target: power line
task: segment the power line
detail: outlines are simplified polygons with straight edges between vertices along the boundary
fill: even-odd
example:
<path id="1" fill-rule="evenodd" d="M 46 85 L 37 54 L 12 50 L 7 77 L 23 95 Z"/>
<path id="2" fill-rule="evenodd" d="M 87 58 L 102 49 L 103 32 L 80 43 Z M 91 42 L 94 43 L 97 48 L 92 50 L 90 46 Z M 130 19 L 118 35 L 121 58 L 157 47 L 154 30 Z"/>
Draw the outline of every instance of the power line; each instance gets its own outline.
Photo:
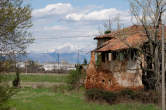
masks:
<path id="1" fill-rule="evenodd" d="M 81 31 L 75 30 L 70 30 L 65 32 L 87 32 L 87 30 L 79 30 Z M 33 31 L 35 30 L 31 30 L 31 32 L 42 32 L 38 30 Z M 95 32 L 95 31 L 91 31 L 94 32 Z M 57 31 L 56 29 L 55 31 Z M 98 31 L 96 31 L 96 32 L 97 32 Z M 90 32 L 89 31 L 89 33 L 90 33 Z"/>
<path id="2" fill-rule="evenodd" d="M 68 37 L 68 36 L 71 37 L 75 36 L 76 38 L 76 36 L 83 37 L 95 36 L 97 35 L 89 35 L 91 34 L 85 35 L 68 35 L 70 34 L 62 35 L 50 34 L 34 34 L 36 37 L 36 35 L 39 36 L 55 36 Z"/>
<path id="3" fill-rule="evenodd" d="M 77 38 L 93 38 L 89 36 L 80 36 L 78 37 L 74 36 L 72 37 L 63 37 L 51 38 L 36 38 L 34 39 L 41 40 L 47 40 L 60 39 L 64 39 Z"/>
<path id="4" fill-rule="evenodd" d="M 79 53 L 83 53 L 88 54 L 92 51 L 90 50 L 83 50 L 79 49 Z M 50 52 L 36 52 L 39 54 L 48 54 Z M 58 55 L 60 53 L 56 51 L 55 51 Z M 76 49 L 75 52 L 78 52 Z"/>

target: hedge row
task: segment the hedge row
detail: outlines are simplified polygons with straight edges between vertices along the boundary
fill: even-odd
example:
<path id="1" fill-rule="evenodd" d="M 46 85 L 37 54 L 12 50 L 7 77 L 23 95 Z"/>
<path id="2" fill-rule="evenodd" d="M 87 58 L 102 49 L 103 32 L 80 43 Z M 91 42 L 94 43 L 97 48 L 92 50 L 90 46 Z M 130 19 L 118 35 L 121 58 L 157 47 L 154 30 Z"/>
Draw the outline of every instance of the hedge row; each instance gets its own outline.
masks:
<path id="1" fill-rule="evenodd" d="M 85 96 L 86 94 L 87 99 L 94 101 L 105 101 L 110 104 L 120 103 L 126 101 L 124 102 L 135 101 L 145 103 L 151 103 L 158 104 L 160 100 L 158 99 L 160 99 L 158 93 L 157 93 L 153 91 L 133 91 L 129 89 L 122 90 L 117 92 L 113 92 L 101 90 L 100 89 L 92 88 L 94 89 L 90 89 L 86 90 Z"/>

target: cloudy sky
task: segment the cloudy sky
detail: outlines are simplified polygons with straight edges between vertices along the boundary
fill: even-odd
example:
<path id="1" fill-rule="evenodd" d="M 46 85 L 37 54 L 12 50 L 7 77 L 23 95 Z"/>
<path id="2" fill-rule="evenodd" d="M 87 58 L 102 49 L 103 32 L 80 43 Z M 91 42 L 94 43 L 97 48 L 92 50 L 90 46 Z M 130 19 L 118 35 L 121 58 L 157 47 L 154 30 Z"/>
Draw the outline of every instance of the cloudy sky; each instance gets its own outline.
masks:
<path id="1" fill-rule="evenodd" d="M 115 19 L 116 16 L 120 16 L 120 19 L 123 24 L 129 24 L 130 20 L 129 7 L 128 0 L 30 0 L 29 2 L 33 10 L 32 12 L 32 16 L 33 26 L 31 30 L 33 35 L 36 39 L 34 43 L 28 48 L 28 51 L 35 52 L 51 52 L 55 51 L 64 52 L 72 52 L 76 51 L 80 49 L 84 51 L 88 51 L 94 49 L 96 45 L 96 41 L 93 40 L 94 36 L 98 35 L 100 31 L 104 30 L 102 25 L 110 18 L 111 19 Z"/>

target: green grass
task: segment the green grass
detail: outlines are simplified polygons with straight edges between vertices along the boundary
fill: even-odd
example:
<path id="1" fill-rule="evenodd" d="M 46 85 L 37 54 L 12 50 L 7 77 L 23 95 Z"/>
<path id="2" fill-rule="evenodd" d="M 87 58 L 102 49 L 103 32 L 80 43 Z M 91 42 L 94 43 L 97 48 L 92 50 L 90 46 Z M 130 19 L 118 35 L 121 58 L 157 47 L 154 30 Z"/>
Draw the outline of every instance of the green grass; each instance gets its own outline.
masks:
<path id="1" fill-rule="evenodd" d="M 67 91 L 67 85 L 62 85 L 64 86 L 54 86 L 50 88 L 46 88 L 42 86 L 41 88 L 23 88 L 19 89 L 19 92 L 9 100 L 9 104 L 13 109 L 11 110 L 158 110 L 155 105 L 149 104 L 147 105 L 135 103 L 123 104 L 109 105 L 105 103 L 101 104 L 94 102 L 90 102 L 85 99 L 84 94 L 84 89 L 80 90 L 79 92 L 77 91 Z M 69 75 L 50 75 L 44 74 L 46 75 L 36 74 L 28 74 L 30 75 L 21 74 L 21 81 L 24 82 L 34 82 L 35 85 L 38 82 L 48 82 L 53 83 L 51 82 L 60 83 L 65 83 L 67 80 L 67 76 Z M 10 74 L 6 76 L 6 77 L 8 81 L 12 81 L 15 77 L 15 75 L 14 74 Z M 55 89 L 55 87 L 58 87 L 58 89 Z"/>
<path id="2" fill-rule="evenodd" d="M 22 82 L 66 82 L 67 78 L 67 75 L 46 75 L 48 74 L 44 75 L 40 75 L 36 74 L 34 75 L 30 74 L 30 75 L 21 74 L 20 77 Z M 5 76 L 7 78 L 4 78 L 8 81 L 13 81 L 15 79 L 15 75 L 14 74 L 10 74 Z"/>
<path id="3" fill-rule="evenodd" d="M 147 105 L 139 104 L 133 104 L 135 103 L 129 104 L 118 104 L 116 105 L 100 104 L 86 101 L 84 97 L 83 91 L 79 92 L 75 91 L 71 92 L 54 92 L 53 90 L 49 89 L 37 89 L 25 88 L 27 89 L 22 89 L 10 100 L 9 105 L 16 109 L 13 110 L 157 110 L 155 106 L 151 104 Z"/>

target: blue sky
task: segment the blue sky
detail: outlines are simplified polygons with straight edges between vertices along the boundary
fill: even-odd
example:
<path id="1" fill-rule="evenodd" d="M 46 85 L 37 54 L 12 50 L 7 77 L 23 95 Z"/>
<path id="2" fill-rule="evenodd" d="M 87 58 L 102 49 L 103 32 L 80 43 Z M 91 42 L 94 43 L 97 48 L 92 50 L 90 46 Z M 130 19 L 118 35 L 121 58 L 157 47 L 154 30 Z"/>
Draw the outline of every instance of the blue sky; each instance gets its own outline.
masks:
<path id="1" fill-rule="evenodd" d="M 101 34 L 104 30 L 105 29 L 103 25 L 105 23 L 110 19 L 116 24 L 117 15 L 118 16 L 119 16 L 121 24 L 129 24 L 130 21 L 129 6 L 128 0 L 31 0 L 27 2 L 29 2 L 33 10 L 32 13 L 32 18 L 33 26 L 31 30 L 32 34 L 36 40 L 35 41 L 28 49 L 28 51 L 35 52 L 52 52 L 56 51 L 63 52 L 74 52 L 78 50 L 79 49 L 87 51 L 89 51 L 95 48 L 96 46 L 96 41 L 93 40 L 94 36 Z"/>
<path id="2" fill-rule="evenodd" d="M 31 0 L 31 2 L 30 2 L 32 7 L 35 9 L 43 8 L 44 7 L 49 4 L 62 3 L 71 3 L 73 6 L 78 7 L 83 7 L 89 5 L 103 6 L 105 8 L 114 8 L 112 7 L 119 9 L 128 9 L 129 7 L 129 5 L 128 0 Z"/>

